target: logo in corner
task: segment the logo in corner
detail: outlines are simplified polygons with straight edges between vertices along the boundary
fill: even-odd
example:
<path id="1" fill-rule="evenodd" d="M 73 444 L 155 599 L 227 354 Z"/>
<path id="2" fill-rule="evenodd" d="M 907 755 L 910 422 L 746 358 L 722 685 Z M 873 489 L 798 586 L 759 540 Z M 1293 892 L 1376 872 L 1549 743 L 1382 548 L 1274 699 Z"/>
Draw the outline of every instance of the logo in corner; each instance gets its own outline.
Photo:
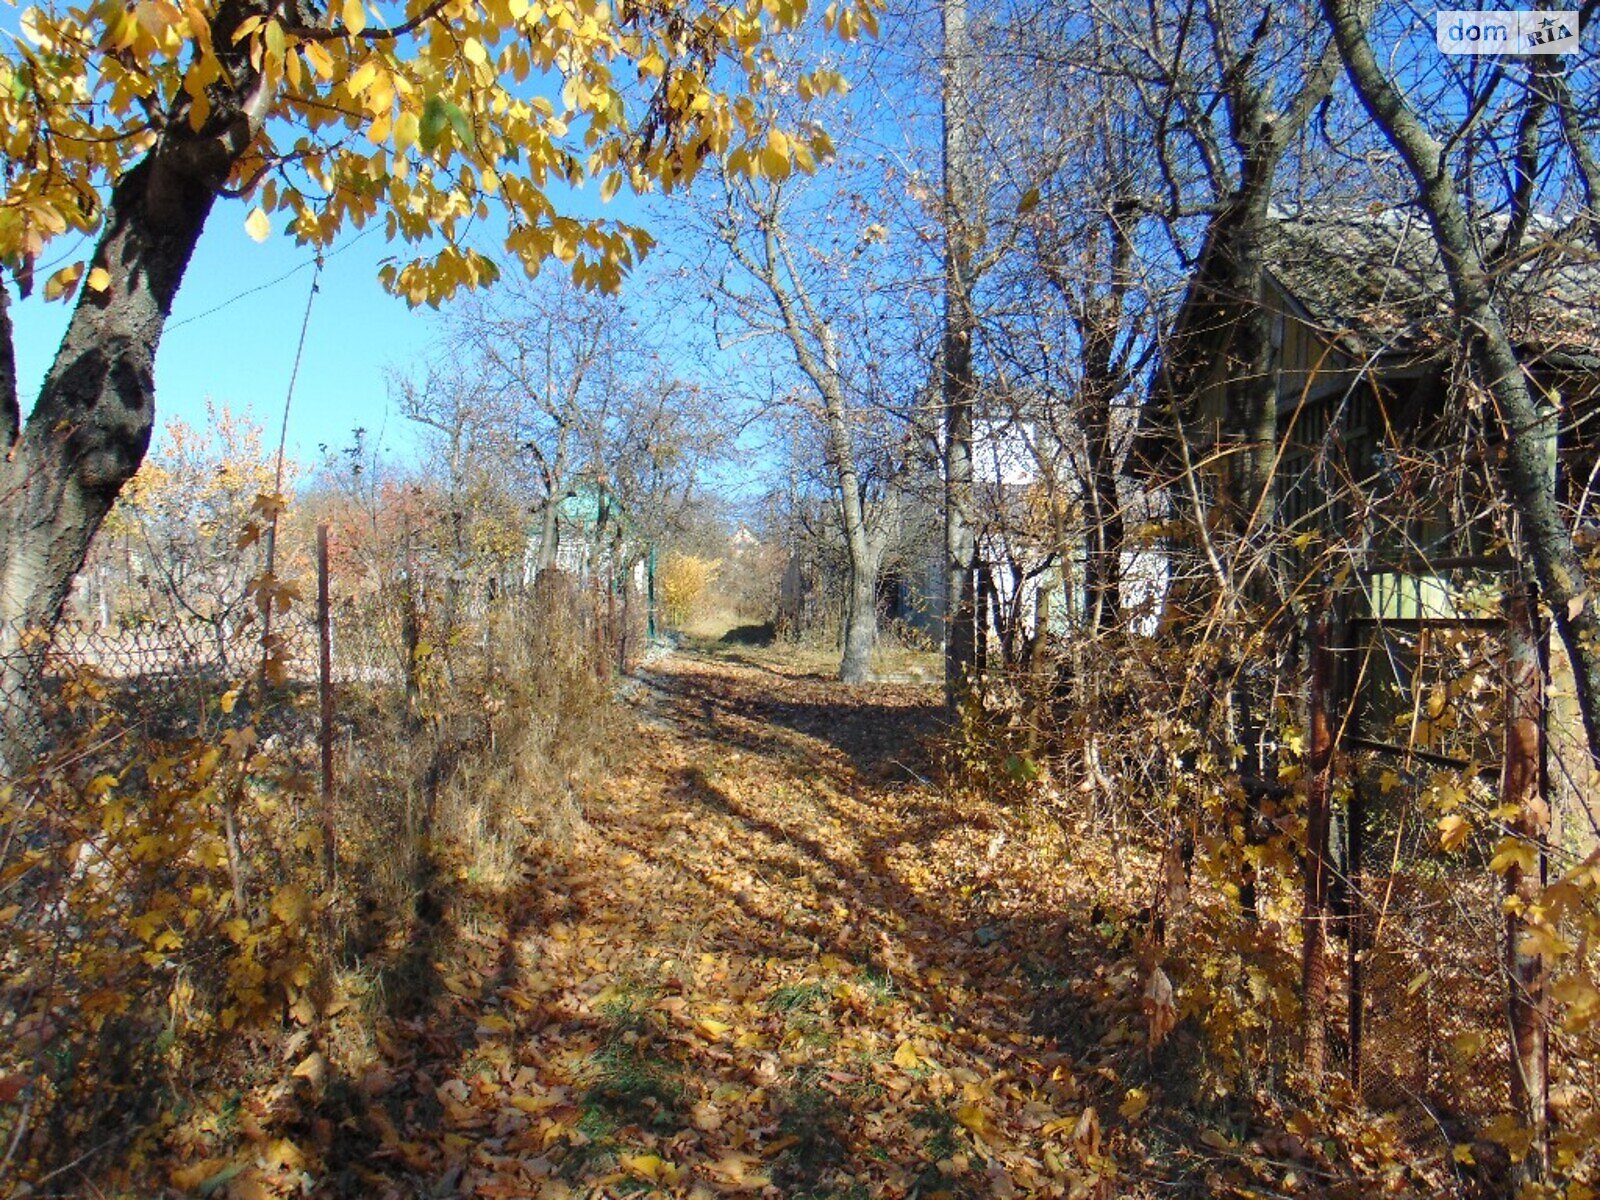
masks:
<path id="1" fill-rule="evenodd" d="M 1546 11 L 1522 10 L 1441 10 L 1436 12 L 1436 45 L 1442 53 L 1457 55 L 1494 55 L 1579 54 L 1580 15 L 1574 10 Z"/>

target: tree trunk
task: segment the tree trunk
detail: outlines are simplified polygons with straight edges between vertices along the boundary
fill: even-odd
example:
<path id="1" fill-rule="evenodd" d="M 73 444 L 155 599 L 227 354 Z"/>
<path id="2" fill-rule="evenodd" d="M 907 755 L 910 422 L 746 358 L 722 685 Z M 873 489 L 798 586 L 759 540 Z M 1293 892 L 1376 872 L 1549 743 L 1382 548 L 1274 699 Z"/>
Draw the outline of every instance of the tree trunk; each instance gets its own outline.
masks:
<path id="1" fill-rule="evenodd" d="M 556 566 L 559 549 L 559 499 L 553 487 L 549 493 L 541 518 L 540 544 L 536 558 L 536 577 Z"/>
<path id="2" fill-rule="evenodd" d="M 1122 614 L 1121 593 L 1121 562 L 1125 536 L 1125 521 L 1119 497 L 1115 443 L 1110 396 L 1096 396 L 1086 400 L 1084 418 L 1092 516 L 1092 543 L 1085 567 L 1085 597 L 1090 628 L 1098 633 L 1112 632 L 1120 627 Z"/>
<path id="3" fill-rule="evenodd" d="M 32 413 L 23 424 L 16 385 L 9 316 L 0 304 L 0 429 L 8 450 L 0 467 L 0 701 L 6 717 L 0 743 L 0 776 L 32 750 L 39 656 L 29 631 L 47 631 L 57 622 L 92 539 L 123 486 L 138 468 L 149 445 L 154 417 L 154 360 L 165 321 L 219 189 L 261 128 L 271 96 L 234 32 L 247 13 L 241 4 L 218 12 L 211 32 L 231 88 L 212 87 L 210 116 L 197 130 L 191 127 L 188 96 L 176 100 L 152 149 L 114 184 L 86 279 L 103 270 L 104 287 L 83 289 Z"/>
<path id="4" fill-rule="evenodd" d="M 91 267 L 106 270 L 110 284 L 98 291 L 84 287 L 31 416 L 21 425 L 14 373 L 10 368 L 10 320 L 1 312 L 5 425 L 16 434 L 0 470 L 0 702 L 4 705 L 7 745 L 0 746 L 0 773 L 30 753 L 36 738 L 38 637 L 56 624 L 95 533 L 148 448 L 154 420 L 154 362 L 159 339 L 180 282 L 232 157 L 219 161 L 192 153 L 196 142 L 160 144 L 116 184 Z"/>
<path id="5" fill-rule="evenodd" d="M 553 466 L 546 471 L 546 502 L 541 517 L 540 543 L 536 559 L 536 577 L 557 565 L 560 542 L 559 514 L 561 505 L 565 497 L 562 490 L 565 485 L 567 454 L 567 433 L 563 426 L 558 434 Z"/>
<path id="6" fill-rule="evenodd" d="M 870 672 L 870 656 L 876 640 L 876 585 L 883 549 L 884 521 L 869 520 L 861 472 L 857 462 L 846 388 L 835 337 L 830 322 L 819 314 L 796 275 L 780 219 L 775 208 L 762 216 L 762 259 L 744 253 L 730 240 L 730 252 L 765 286 L 777 306 L 797 365 L 810 381 L 822 403 L 822 417 L 830 467 L 837 492 L 848 560 L 845 633 L 840 672 L 842 682 L 865 682 Z M 880 516 L 894 509 L 892 494 L 883 498 Z"/>
<path id="7" fill-rule="evenodd" d="M 1126 539 L 1126 523 L 1119 493 L 1119 468 L 1115 419 L 1116 401 L 1132 388 L 1134 372 L 1130 367 L 1131 348 L 1118 345 L 1127 321 L 1127 296 L 1137 284 L 1133 269 L 1134 243 L 1128 223 L 1136 205 L 1127 196 L 1116 196 L 1105 208 L 1105 230 L 1109 245 L 1103 290 L 1098 292 L 1092 280 L 1075 283 L 1064 277 L 1059 267 L 1050 272 L 1057 290 L 1070 301 L 1081 347 L 1082 378 L 1079 383 L 1091 519 L 1091 541 L 1085 565 L 1085 610 L 1090 630 L 1103 634 L 1117 630 L 1122 623 L 1122 554 Z"/>
<path id="8" fill-rule="evenodd" d="M 967 130 L 962 104 L 969 77 L 966 69 L 969 52 L 966 0 L 941 0 L 944 52 L 941 86 L 943 128 L 944 322 L 941 362 L 941 392 L 944 409 L 945 541 L 947 572 L 946 603 L 945 680 L 946 700 L 953 709 L 964 695 L 976 661 L 975 583 L 976 545 L 974 522 L 972 446 L 975 384 L 972 357 L 976 321 L 972 301 L 973 241 Z"/>
<path id="9" fill-rule="evenodd" d="M 845 683 L 861 683 L 869 679 L 871 654 L 875 646 L 877 629 L 876 604 L 877 575 L 880 556 L 869 531 L 860 477 L 842 395 L 830 386 L 824 413 L 839 491 L 841 519 L 846 542 L 848 569 L 844 638 L 839 677 Z"/>
<path id="10" fill-rule="evenodd" d="M 856 563 L 856 550 L 852 546 L 850 570 L 847 589 L 843 651 L 839 673 L 841 681 L 848 683 L 861 683 L 869 680 L 871 671 L 871 655 L 875 645 L 877 629 L 876 594 L 876 569 L 871 562 Z"/>

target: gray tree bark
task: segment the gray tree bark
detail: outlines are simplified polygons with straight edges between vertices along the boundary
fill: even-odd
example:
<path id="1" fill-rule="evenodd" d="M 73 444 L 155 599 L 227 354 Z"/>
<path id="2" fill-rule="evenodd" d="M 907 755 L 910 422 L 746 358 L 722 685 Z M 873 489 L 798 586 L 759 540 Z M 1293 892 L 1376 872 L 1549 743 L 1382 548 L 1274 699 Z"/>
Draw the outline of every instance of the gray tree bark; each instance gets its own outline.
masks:
<path id="1" fill-rule="evenodd" d="M 1225 516 L 1236 541 L 1220 573 L 1205 584 L 1204 602 L 1234 613 L 1242 602 L 1268 612 L 1275 603 L 1259 554 L 1247 552 L 1271 526 L 1274 513 L 1274 468 L 1277 452 L 1277 390 L 1270 315 L 1261 303 L 1274 182 L 1286 152 L 1338 78 L 1338 56 L 1325 45 L 1298 89 L 1281 107 L 1274 105 L 1274 87 L 1250 74 L 1251 64 L 1270 29 L 1265 20 L 1221 72 L 1220 84 L 1228 100 L 1232 171 L 1220 145 L 1209 133 L 1199 132 L 1216 210 L 1207 234 L 1210 258 L 1200 264 L 1202 291 L 1198 294 L 1199 329 L 1173 340 L 1170 370 L 1175 394 L 1183 394 L 1209 365 L 1206 327 L 1217 323 L 1226 329 L 1227 405 L 1220 432 L 1228 454 Z M 1227 681 L 1230 739 L 1244 751 L 1240 767 L 1245 796 L 1242 817 L 1247 845 L 1259 841 L 1258 816 L 1264 781 L 1271 776 L 1268 715 L 1275 678 L 1259 659 L 1227 655 L 1217 671 Z M 1255 868 L 1244 865 L 1239 882 L 1240 910 L 1253 919 L 1256 909 Z M 1190 125 L 1198 132 L 1209 128 L 1198 120 L 1198 94 L 1184 91 L 1178 97 L 1191 110 Z M 1209 515 L 1196 506 L 1195 518 L 1200 529 Z"/>
<path id="2" fill-rule="evenodd" d="M 824 326 L 822 343 L 824 359 L 818 386 L 824 397 L 824 416 L 834 473 L 837 480 L 841 514 L 849 565 L 841 661 L 839 677 L 845 683 L 865 683 L 871 675 L 871 655 L 877 640 L 876 595 L 884 538 L 868 521 L 863 489 L 842 387 L 838 383 L 838 367 L 831 332 Z"/>
<path id="3" fill-rule="evenodd" d="M 723 228 L 723 239 L 733 259 L 763 287 L 776 306 L 778 332 L 789 345 L 795 363 L 821 402 L 821 421 L 827 448 L 828 466 L 838 499 L 848 566 L 839 679 L 850 684 L 870 679 L 871 655 L 877 640 L 876 591 L 884 550 L 899 520 L 899 506 L 892 492 L 870 506 L 857 454 L 845 376 L 832 327 L 798 272 L 783 223 L 779 194 L 775 190 L 764 205 L 746 194 L 744 205 L 759 216 L 759 252 L 741 243 L 733 221 Z"/>

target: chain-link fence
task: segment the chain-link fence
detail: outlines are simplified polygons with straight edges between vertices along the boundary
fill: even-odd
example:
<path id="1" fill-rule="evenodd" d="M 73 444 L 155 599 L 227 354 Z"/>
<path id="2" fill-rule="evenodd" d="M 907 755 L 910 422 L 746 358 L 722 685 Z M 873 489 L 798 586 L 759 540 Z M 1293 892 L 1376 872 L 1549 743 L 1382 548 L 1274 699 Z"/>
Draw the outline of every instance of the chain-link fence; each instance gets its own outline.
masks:
<path id="1" fill-rule="evenodd" d="M 1488 868 L 1484 853 L 1446 853 L 1440 845 L 1436 796 L 1430 796 L 1432 772 L 1400 770 L 1377 756 L 1354 764 L 1346 814 L 1343 984 L 1351 1073 L 1369 1105 L 1397 1113 L 1409 1142 L 1431 1144 L 1446 1155 L 1508 1109 L 1510 1103 L 1506 1009 L 1505 936 L 1501 881 Z"/>
<path id="2" fill-rule="evenodd" d="M 1541 1068 L 1532 1086 L 1555 1097 L 1590 1094 L 1585 1052 L 1566 1043 L 1553 1015 L 1559 978 L 1542 968 L 1532 987 L 1513 970 L 1524 930 L 1509 907 L 1518 868 L 1534 893 L 1591 854 L 1600 840 L 1569 674 L 1547 630 L 1528 628 L 1535 650 L 1532 692 L 1519 691 L 1499 577 L 1477 587 L 1485 602 L 1481 612 L 1443 614 L 1415 602 L 1402 610 L 1371 597 L 1358 618 L 1326 623 L 1337 682 L 1321 715 L 1327 739 L 1327 872 L 1332 884 L 1323 914 L 1306 923 L 1283 919 L 1311 859 L 1309 827 L 1316 720 L 1309 718 L 1315 623 L 1300 627 L 1273 680 L 1282 690 L 1256 706 L 1275 715 L 1260 762 L 1271 778 L 1256 797 L 1229 798 L 1226 773 L 1210 776 L 1220 798 L 1174 815 L 1160 799 L 1191 783 L 1204 788 L 1206 764 L 1145 752 L 1166 734 L 1159 686 L 1170 674 L 1155 642 L 1134 641 L 1119 656 L 1095 656 L 1066 641 L 1050 646 L 1055 658 L 1011 671 L 992 667 L 982 681 L 994 731 L 1022 780 L 1034 769 L 1049 770 L 1065 803 L 1087 805 L 1086 825 L 1127 830 L 1161 856 L 1164 891 L 1190 894 L 1183 839 L 1196 829 L 1212 870 L 1235 845 L 1264 864 L 1257 900 L 1228 909 L 1260 949 L 1268 928 L 1286 938 L 1271 950 L 1299 958 L 1290 930 L 1325 929 L 1325 1064 L 1349 1080 L 1371 1109 L 1385 1114 L 1418 1161 L 1430 1160 L 1445 1177 L 1476 1178 L 1470 1159 L 1506 1161 L 1503 1139 L 1528 1110 L 1514 1093 L 1519 1067 L 1512 1030 L 1531 1030 Z M 1513 796 L 1504 775 L 1513 705 L 1530 704 L 1536 729 L 1531 788 Z M 1255 879 L 1250 866 L 1228 865 L 1223 879 Z"/>
<path id="3" fill-rule="evenodd" d="M 253 608 L 247 620 L 64 620 L 51 629 L 0 626 L 0 713 L 3 717 L 6 763 L 18 770 L 71 733 L 97 721 L 123 735 L 133 732 L 164 739 L 190 736 L 217 723 L 221 698 L 250 681 L 266 678 L 281 695 L 301 694 L 319 685 L 318 606 L 304 599 L 266 619 Z M 535 604 L 536 584 L 519 580 L 466 581 L 400 574 L 377 587 L 365 581 L 344 591 L 336 577 L 329 582 L 330 684 L 336 688 L 404 689 L 417 694 L 429 688 L 484 690 L 521 648 L 527 623 L 516 618 Z M 607 671 L 645 650 L 648 608 L 633 574 L 592 571 L 585 575 L 551 572 L 548 584 L 575 619 L 563 626 L 587 656 Z"/>
<path id="4" fill-rule="evenodd" d="M 35 628 L 0 628 L 0 701 L 10 755 L 29 754 L 48 748 L 73 726 L 97 720 L 107 711 L 118 713 L 121 728 L 140 727 L 157 736 L 172 738 L 192 731 L 205 713 L 247 670 L 252 643 L 241 631 L 195 621 L 176 621 L 100 626 L 68 621 L 44 632 Z"/>
<path id="5" fill-rule="evenodd" d="M 1501 1152 L 1484 1141 L 1487 1131 L 1547 1110 L 1548 1096 L 1568 1086 L 1581 1060 L 1565 1052 L 1551 1016 L 1549 967 L 1523 948 L 1515 876 L 1525 874 L 1534 892 L 1592 850 L 1595 840 L 1586 770 L 1573 753 L 1582 733 L 1566 703 L 1573 691 L 1559 646 L 1531 618 L 1524 621 L 1527 662 L 1517 667 L 1517 604 L 1509 598 L 1482 616 L 1372 616 L 1347 625 L 1343 757 L 1339 762 L 1342 828 L 1334 846 L 1343 900 L 1336 925 L 1345 942 L 1342 968 L 1351 1073 L 1369 1105 L 1395 1113 L 1408 1142 L 1433 1148 L 1451 1171 L 1469 1173 L 1473 1157 L 1458 1150 L 1476 1145 L 1478 1155 Z M 1513 732 L 1519 711 L 1529 720 L 1531 739 Z M 1516 1084 L 1534 1091 L 1519 1104 Z M 1526 783 L 1516 784 L 1519 757 Z"/>

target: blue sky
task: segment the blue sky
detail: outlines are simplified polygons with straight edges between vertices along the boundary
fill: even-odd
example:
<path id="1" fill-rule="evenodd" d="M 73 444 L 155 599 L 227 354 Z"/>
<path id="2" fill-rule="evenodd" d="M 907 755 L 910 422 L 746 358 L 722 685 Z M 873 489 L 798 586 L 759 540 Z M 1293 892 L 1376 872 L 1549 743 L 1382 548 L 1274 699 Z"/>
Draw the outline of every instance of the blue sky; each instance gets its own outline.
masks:
<path id="1" fill-rule="evenodd" d="M 263 429 L 262 445 L 275 448 L 314 272 L 314 254 L 280 232 L 257 244 L 243 230 L 247 204 L 222 200 L 214 210 L 184 279 L 160 345 L 156 366 L 156 439 L 173 420 L 204 426 L 210 402 L 247 415 Z M 378 281 L 378 268 L 388 256 L 411 256 L 417 248 L 388 242 L 377 223 L 366 230 L 346 230 L 324 261 L 289 415 L 287 444 L 291 458 L 308 463 L 350 444 L 355 427 L 367 430 L 367 446 L 413 462 L 421 451 L 418 431 L 389 403 L 386 373 L 418 362 L 427 351 L 443 309 L 414 308 L 387 293 Z M 670 244 L 692 242 L 670 210 L 682 197 L 618 197 L 605 206 L 592 189 L 553 197 L 564 212 L 624 220 L 648 227 L 663 243 L 623 287 L 641 324 L 665 331 L 677 373 L 686 378 L 713 379 L 727 390 L 749 373 L 751 387 L 760 389 L 763 372 L 715 349 L 703 314 L 681 287 L 665 287 L 658 273 L 681 265 Z M 45 303 L 38 290 L 27 301 L 13 301 L 19 391 L 24 410 L 30 407 L 59 343 L 72 303 Z M 760 440 L 753 432 L 741 440 L 745 452 L 716 478 L 718 489 L 738 493 L 760 492 L 764 482 L 750 468 Z M 91 242 L 62 239 L 41 264 L 40 276 L 91 253 Z M 499 242 L 486 225 L 476 244 L 494 254 Z M 564 271 L 558 262 L 544 269 Z"/>
<path id="2" fill-rule="evenodd" d="M 274 235 L 261 244 L 244 232 L 247 202 L 221 199 L 214 208 L 178 294 L 158 352 L 156 368 L 156 437 L 173 420 L 203 425 L 209 401 L 246 414 L 263 427 L 264 443 L 275 447 L 312 279 L 313 252 L 281 233 L 288 217 L 278 213 Z M 326 257 L 287 425 L 290 454 L 306 462 L 318 457 L 319 446 L 343 447 L 359 425 L 401 457 L 417 453 L 413 432 L 387 402 L 386 369 L 406 366 L 424 350 L 431 336 L 436 310 L 414 309 L 386 293 L 378 281 L 378 266 L 391 255 L 408 262 L 420 248 L 385 241 L 381 214 L 365 231 L 348 228 Z M 45 303 L 41 287 L 25 302 L 11 295 L 19 397 L 26 414 L 53 358 L 75 301 Z M 558 209 L 568 215 L 642 222 L 640 201 L 624 192 L 602 206 L 596 186 L 575 190 L 554 183 L 548 190 Z M 40 281 L 61 266 L 90 257 L 94 240 L 68 236 L 50 244 L 37 267 Z M 0 5 L 0 36 L 14 35 L 24 3 Z M 486 222 L 474 242 L 480 250 L 500 258 L 498 233 Z"/>
<path id="3" fill-rule="evenodd" d="M 280 235 L 258 245 L 243 232 L 244 204 L 222 202 L 213 213 L 181 287 L 157 357 L 157 430 L 175 418 L 203 425 L 209 400 L 252 416 L 275 444 L 313 275 L 313 253 Z M 389 413 L 384 368 L 405 365 L 430 336 L 429 309 L 414 310 L 384 292 L 377 280 L 378 262 L 395 251 L 376 229 L 365 237 L 348 231 L 326 261 L 312 315 L 289 422 L 289 448 L 300 459 L 316 457 L 318 444 L 345 445 L 354 426 L 385 432 L 385 442 L 404 452 L 411 444 L 403 422 Z M 38 294 L 14 307 L 19 386 L 24 408 L 29 405 L 55 353 L 71 304 L 44 302 Z M 87 242 L 74 255 L 87 256 Z"/>
<path id="4" fill-rule="evenodd" d="M 203 426 L 210 402 L 248 415 L 263 428 L 263 444 L 275 447 L 314 274 L 315 253 L 282 232 L 287 216 L 278 214 L 274 234 L 259 244 L 244 231 L 248 203 L 222 199 L 214 208 L 182 284 L 160 344 L 156 364 L 156 437 L 172 420 Z M 380 216 L 363 231 L 348 227 L 325 255 L 290 410 L 287 445 L 292 457 L 307 463 L 320 457 L 319 447 L 343 448 L 359 426 L 385 450 L 407 459 L 419 451 L 414 430 L 388 402 L 386 375 L 390 368 L 406 368 L 425 353 L 442 310 L 415 308 L 386 292 L 378 280 L 379 266 L 391 256 L 408 262 L 420 248 L 385 240 Z M 46 303 L 39 287 L 27 301 L 13 300 L 19 398 L 28 411 L 54 355 L 75 301 Z M 595 187 L 575 189 L 552 187 L 551 198 L 563 213 L 656 226 L 645 209 L 649 201 L 623 193 L 602 205 Z M 42 280 L 59 267 L 90 256 L 93 240 L 67 237 L 51 244 L 37 274 Z M 504 261 L 507 272 L 521 269 L 500 252 L 500 234 L 486 221 L 474 241 L 479 249 Z M 638 288 L 638 301 L 648 308 L 651 288 Z M 663 320 L 682 319 L 681 309 Z M 566 270 L 552 261 L 545 270 Z"/>
<path id="5" fill-rule="evenodd" d="M 214 210 L 177 296 L 156 360 L 156 438 L 175 420 L 203 427 L 211 403 L 249 416 L 263 430 L 263 445 L 275 446 L 313 276 L 314 255 L 279 229 L 262 244 L 251 239 L 243 229 L 248 203 L 221 199 Z M 386 293 L 377 280 L 379 266 L 389 257 L 412 258 L 418 248 L 386 242 L 380 220 L 366 231 L 347 229 L 325 257 L 288 420 L 288 452 L 303 463 L 349 444 L 357 426 L 368 431 L 368 444 L 411 461 L 420 453 L 417 433 L 389 403 L 386 376 L 390 369 L 404 369 L 424 354 L 435 334 L 436 310 L 413 308 Z M 641 323 L 665 331 L 678 374 L 715 383 L 723 390 L 760 392 L 766 385 L 763 364 L 743 362 L 748 351 L 721 353 L 712 346 L 710 325 L 689 293 L 648 278 L 660 267 L 674 266 L 673 243 L 697 258 L 693 236 L 673 211 L 682 198 L 620 196 L 602 206 L 596 186 L 574 191 L 557 185 L 550 196 L 562 213 L 641 223 L 663 241 L 635 286 L 625 288 Z M 59 344 L 72 304 L 44 302 L 40 288 L 31 299 L 12 303 L 20 396 L 24 410 L 29 409 Z M 739 458 L 717 481 L 726 489 L 742 491 L 761 486 L 752 465 L 761 460 L 757 436 L 743 438 Z M 39 265 L 39 278 L 92 252 L 92 241 L 68 237 L 52 244 Z M 500 242 L 487 221 L 473 239 L 479 249 L 494 255 Z"/>

